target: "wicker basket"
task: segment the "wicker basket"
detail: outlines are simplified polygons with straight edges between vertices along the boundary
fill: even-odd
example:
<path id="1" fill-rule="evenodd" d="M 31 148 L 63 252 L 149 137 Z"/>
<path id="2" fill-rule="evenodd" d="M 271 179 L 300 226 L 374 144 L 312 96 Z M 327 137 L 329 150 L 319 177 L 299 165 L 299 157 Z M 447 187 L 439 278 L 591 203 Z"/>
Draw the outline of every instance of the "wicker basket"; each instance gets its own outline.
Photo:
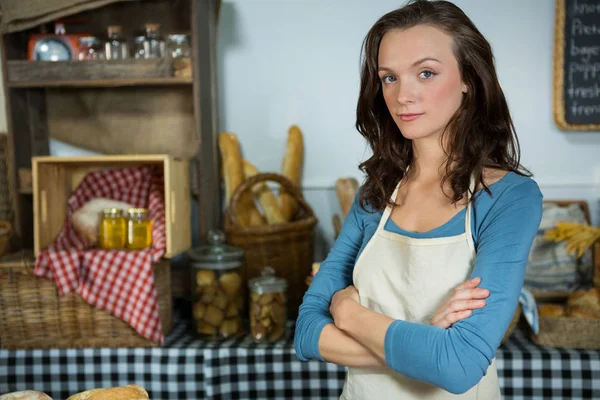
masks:
<path id="1" fill-rule="evenodd" d="M 70 293 L 62 297 L 59 297 L 55 282 L 33 275 L 35 261 L 31 253 L 17 253 L 3 258 L 0 264 L 0 347 L 7 349 L 58 348 L 109 347 L 156 347 L 155 343 L 139 335 L 130 325 L 106 312 L 91 306 L 76 293 Z M 172 303 L 170 285 L 170 266 L 168 260 L 162 260 L 154 265 L 154 271 L 161 322 L 165 336 L 172 329 Z"/>
<path id="2" fill-rule="evenodd" d="M 600 319 L 588 319 L 572 317 L 539 317 L 539 329 L 538 336 L 532 333 L 531 338 L 536 344 L 555 347 L 589 349 L 600 350 Z"/>
<path id="3" fill-rule="evenodd" d="M 304 294 L 306 290 L 305 278 L 310 272 L 313 259 L 314 237 L 314 230 L 318 221 L 312 209 L 301 195 L 299 188 L 283 176 L 272 173 L 261 173 L 245 180 L 236 190 L 233 194 L 225 217 L 224 226 L 227 243 L 244 250 L 244 263 L 242 268 L 244 291 L 247 291 L 246 285 L 249 279 L 260 275 L 262 270 L 266 265 L 274 268 L 277 276 L 284 278 L 288 281 L 288 318 L 295 319 Z M 240 225 L 237 213 L 237 205 L 242 194 L 255 184 L 264 181 L 273 181 L 277 182 L 298 201 L 299 207 L 293 221 L 282 224 L 253 227 L 245 227 Z"/>

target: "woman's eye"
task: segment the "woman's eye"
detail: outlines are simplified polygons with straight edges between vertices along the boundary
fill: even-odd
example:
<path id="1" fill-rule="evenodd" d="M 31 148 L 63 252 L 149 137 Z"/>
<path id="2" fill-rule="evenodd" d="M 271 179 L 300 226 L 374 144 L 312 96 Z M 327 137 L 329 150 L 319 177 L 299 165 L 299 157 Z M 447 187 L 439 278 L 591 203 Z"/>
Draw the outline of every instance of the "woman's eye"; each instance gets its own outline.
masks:
<path id="1" fill-rule="evenodd" d="M 382 76 L 381 81 L 384 83 L 391 83 L 395 81 L 395 79 L 394 77 L 390 75 L 387 75 L 383 77 Z"/>
<path id="2" fill-rule="evenodd" d="M 420 73 L 420 77 L 427 79 L 432 77 L 437 74 L 433 73 L 435 72 L 428 70 L 426 70 Z"/>

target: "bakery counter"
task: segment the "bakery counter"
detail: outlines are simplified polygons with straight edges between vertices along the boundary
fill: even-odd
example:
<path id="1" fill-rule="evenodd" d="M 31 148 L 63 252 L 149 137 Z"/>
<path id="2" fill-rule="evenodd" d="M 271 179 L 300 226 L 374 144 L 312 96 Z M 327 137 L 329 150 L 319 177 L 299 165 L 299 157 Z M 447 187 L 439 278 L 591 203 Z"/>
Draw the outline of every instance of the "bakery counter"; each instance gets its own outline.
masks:
<path id="1" fill-rule="evenodd" d="M 90 388 L 119 386 L 134 383 L 141 385 L 149 392 L 151 399 L 208 399 L 231 398 L 266 399 L 338 399 L 344 382 L 345 368 L 314 361 L 305 363 L 298 360 L 293 349 L 293 336 L 289 335 L 284 340 L 271 344 L 255 344 L 249 336 L 220 342 L 207 342 L 193 337 L 184 323 L 180 320 L 161 348 L 73 349 L 49 350 L 0 350 L 0 393 L 29 389 L 44 391 L 57 400 Z M 500 348 L 497 354 L 497 366 L 504 399 L 585 399 L 600 398 L 600 351 L 559 349 L 538 346 L 530 342 L 522 331 L 518 330 Z"/>

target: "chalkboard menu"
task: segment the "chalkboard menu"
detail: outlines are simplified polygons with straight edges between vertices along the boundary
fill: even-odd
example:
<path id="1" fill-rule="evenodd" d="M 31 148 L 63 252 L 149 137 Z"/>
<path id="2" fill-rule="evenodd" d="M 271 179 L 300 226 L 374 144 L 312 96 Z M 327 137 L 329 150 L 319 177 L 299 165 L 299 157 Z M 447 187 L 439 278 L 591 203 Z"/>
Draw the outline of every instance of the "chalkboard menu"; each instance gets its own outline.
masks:
<path id="1" fill-rule="evenodd" d="M 556 0 L 556 11 L 554 53 L 554 119 L 559 127 L 566 130 L 600 130 L 600 0 Z"/>

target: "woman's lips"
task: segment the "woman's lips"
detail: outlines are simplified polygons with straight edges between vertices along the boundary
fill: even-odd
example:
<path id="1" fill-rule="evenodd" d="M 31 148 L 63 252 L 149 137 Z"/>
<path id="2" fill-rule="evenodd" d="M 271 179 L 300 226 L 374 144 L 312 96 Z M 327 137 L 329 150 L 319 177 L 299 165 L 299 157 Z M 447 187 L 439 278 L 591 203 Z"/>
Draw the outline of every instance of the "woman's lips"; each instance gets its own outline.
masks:
<path id="1" fill-rule="evenodd" d="M 406 121 L 406 122 L 415 120 L 423 114 L 400 114 L 399 116 L 402 121 Z"/>

